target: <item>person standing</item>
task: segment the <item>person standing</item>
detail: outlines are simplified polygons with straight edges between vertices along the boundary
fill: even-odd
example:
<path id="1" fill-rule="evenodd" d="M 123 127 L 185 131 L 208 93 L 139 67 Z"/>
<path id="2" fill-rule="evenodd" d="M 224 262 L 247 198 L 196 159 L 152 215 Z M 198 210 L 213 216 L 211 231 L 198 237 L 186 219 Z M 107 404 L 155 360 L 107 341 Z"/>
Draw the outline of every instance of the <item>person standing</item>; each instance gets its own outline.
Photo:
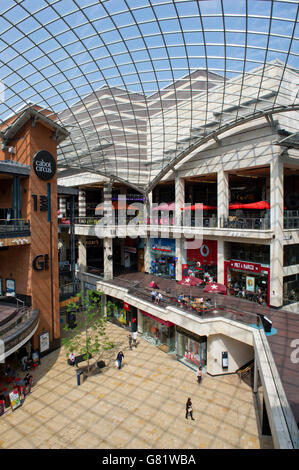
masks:
<path id="1" fill-rule="evenodd" d="M 199 367 L 196 374 L 197 376 L 198 383 L 200 384 L 202 379 L 202 372 L 201 367 Z"/>
<path id="2" fill-rule="evenodd" d="M 132 349 L 132 340 L 133 342 L 132 336 L 130 333 L 128 337 L 129 343 L 129 347 L 131 351 Z"/>
<path id="3" fill-rule="evenodd" d="M 135 331 L 133 333 L 133 343 L 135 347 L 136 349 L 137 347 L 137 341 L 138 333 L 139 332 Z"/>
<path id="4" fill-rule="evenodd" d="M 193 411 L 191 398 L 189 397 L 186 403 L 186 414 L 185 418 L 188 419 L 188 415 L 190 414 L 192 420 L 194 420 L 193 415 Z"/>
<path id="5" fill-rule="evenodd" d="M 118 368 L 121 369 L 122 363 L 123 357 L 124 359 L 124 353 L 123 355 L 122 351 L 120 351 L 117 356 Z"/>

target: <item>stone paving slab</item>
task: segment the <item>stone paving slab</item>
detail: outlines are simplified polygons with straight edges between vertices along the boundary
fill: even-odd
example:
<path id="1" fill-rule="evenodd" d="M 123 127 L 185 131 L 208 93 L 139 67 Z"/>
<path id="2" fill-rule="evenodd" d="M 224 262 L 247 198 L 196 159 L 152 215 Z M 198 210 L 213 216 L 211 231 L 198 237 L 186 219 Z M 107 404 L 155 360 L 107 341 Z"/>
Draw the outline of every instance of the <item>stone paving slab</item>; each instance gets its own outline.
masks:
<path id="1" fill-rule="evenodd" d="M 175 356 L 166 354 L 140 338 L 138 347 L 130 351 L 127 345 L 127 331 L 109 323 L 107 329 L 111 340 L 117 342 L 117 350 L 102 354 L 107 366 L 77 387 L 76 370 L 67 365 L 65 352 L 63 348 L 42 358 L 40 367 L 34 372 L 34 387 L 22 406 L 13 412 L 9 410 L 0 419 L 0 448 L 23 449 L 49 448 L 54 449 L 220 449 L 256 449 L 260 447 L 252 390 L 235 375 L 212 377 L 204 374 L 202 383 L 198 386 L 195 372 L 177 361 Z M 185 420 L 185 404 L 189 395 L 192 399 L 195 421 Z M 119 370 L 113 364 L 119 348 L 123 350 L 125 357 L 123 369 Z"/>

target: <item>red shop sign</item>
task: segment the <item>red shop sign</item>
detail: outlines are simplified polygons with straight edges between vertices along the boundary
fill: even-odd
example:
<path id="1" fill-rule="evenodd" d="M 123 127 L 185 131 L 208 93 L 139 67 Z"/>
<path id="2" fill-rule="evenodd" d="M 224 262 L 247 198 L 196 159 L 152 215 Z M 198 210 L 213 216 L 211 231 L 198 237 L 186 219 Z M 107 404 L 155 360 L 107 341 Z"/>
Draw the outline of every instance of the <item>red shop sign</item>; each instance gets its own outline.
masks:
<path id="1" fill-rule="evenodd" d="M 187 249 L 187 261 L 199 261 L 203 265 L 217 265 L 217 240 L 203 240 L 202 244 L 199 248 L 193 249 Z"/>
<path id="2" fill-rule="evenodd" d="M 260 273 L 261 271 L 261 265 L 256 263 L 251 263 L 240 261 L 230 261 L 230 267 L 233 269 L 237 269 L 247 271 L 254 273 Z"/>
<path id="3" fill-rule="evenodd" d="M 128 303 L 124 302 L 123 306 L 124 310 L 125 310 L 129 311 L 130 309 L 130 305 Z"/>

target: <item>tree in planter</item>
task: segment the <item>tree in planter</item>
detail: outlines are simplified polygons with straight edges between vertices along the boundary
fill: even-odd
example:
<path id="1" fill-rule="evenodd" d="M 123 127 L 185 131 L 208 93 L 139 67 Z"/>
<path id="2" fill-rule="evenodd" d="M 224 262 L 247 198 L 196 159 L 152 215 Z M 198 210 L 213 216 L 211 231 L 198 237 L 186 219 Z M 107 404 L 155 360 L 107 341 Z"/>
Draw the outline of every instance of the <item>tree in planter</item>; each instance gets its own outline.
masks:
<path id="1" fill-rule="evenodd" d="M 85 295 L 83 292 L 76 294 L 76 300 L 68 304 L 67 309 L 68 313 L 76 314 L 76 324 L 74 328 L 70 328 L 68 324 L 63 329 L 68 332 L 67 337 L 62 339 L 62 343 L 65 347 L 67 351 L 67 357 L 70 352 L 75 352 L 80 355 L 83 355 L 84 360 L 87 360 L 88 375 L 90 371 L 90 359 L 102 350 L 108 350 L 113 348 L 114 344 L 110 341 L 106 335 L 106 325 L 107 319 L 104 314 L 104 310 L 102 302 L 102 293 L 91 290 L 87 290 Z"/>

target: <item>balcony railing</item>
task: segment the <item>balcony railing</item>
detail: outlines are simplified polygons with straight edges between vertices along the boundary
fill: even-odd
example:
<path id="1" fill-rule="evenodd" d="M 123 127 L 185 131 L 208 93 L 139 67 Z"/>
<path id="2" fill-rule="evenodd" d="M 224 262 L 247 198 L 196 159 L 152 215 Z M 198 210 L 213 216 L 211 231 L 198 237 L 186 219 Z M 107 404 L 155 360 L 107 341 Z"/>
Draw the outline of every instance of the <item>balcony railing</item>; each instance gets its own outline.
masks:
<path id="1" fill-rule="evenodd" d="M 14 234 L 19 233 L 23 234 L 30 235 L 30 222 L 22 219 L 13 219 L 9 220 L 5 219 L 0 219 L 0 238 L 2 235 L 2 237 L 7 234 Z"/>
<path id="2" fill-rule="evenodd" d="M 231 217 L 219 219 L 215 217 L 206 217 L 202 219 L 197 219 L 194 217 L 181 218 L 181 227 L 218 228 L 216 227 L 223 228 L 243 229 L 254 230 L 270 230 L 270 220 L 265 218 L 249 218 Z M 133 216 L 120 219 L 116 218 L 110 225 L 114 227 L 126 225 L 143 225 L 149 227 L 169 227 L 176 225 L 174 217 L 155 217 L 146 219 L 143 221 L 142 217 L 131 217 Z M 103 217 L 75 217 L 75 224 L 86 225 L 96 225 Z M 299 218 L 294 219 L 287 219 L 289 222 L 290 228 L 296 228 L 297 223 L 299 228 Z M 108 224 L 103 224 L 108 227 Z"/>
<path id="3" fill-rule="evenodd" d="M 299 229 L 299 217 L 284 217 L 284 229 Z"/>
<path id="4" fill-rule="evenodd" d="M 270 221 L 269 219 L 261 218 L 251 218 L 231 217 L 227 217 L 229 218 L 225 218 L 221 219 L 220 227 L 223 228 L 246 229 L 249 230 L 269 230 L 270 228 Z"/>

